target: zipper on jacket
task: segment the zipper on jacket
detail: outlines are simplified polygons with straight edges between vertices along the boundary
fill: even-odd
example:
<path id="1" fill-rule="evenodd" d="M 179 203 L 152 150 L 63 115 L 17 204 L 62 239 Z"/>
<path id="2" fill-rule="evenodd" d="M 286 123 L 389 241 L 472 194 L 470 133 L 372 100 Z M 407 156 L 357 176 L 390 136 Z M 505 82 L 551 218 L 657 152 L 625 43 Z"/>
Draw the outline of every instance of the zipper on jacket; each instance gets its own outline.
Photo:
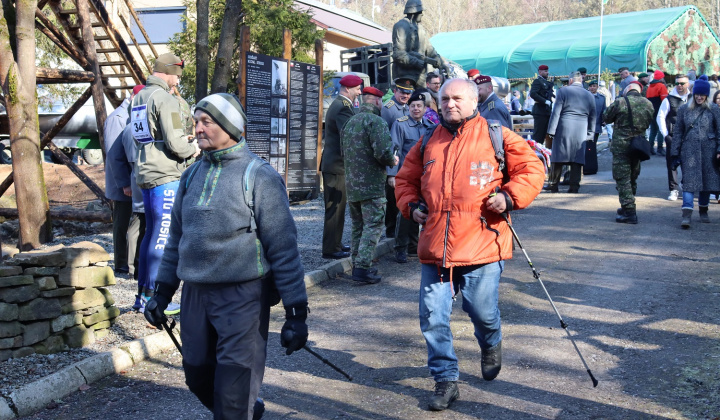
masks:
<path id="1" fill-rule="evenodd" d="M 444 268 L 446 265 L 447 248 L 448 238 L 449 227 L 450 217 L 450 212 L 448 209 L 446 217 L 446 225 L 444 241 L 443 255 L 443 259 L 442 264 Z M 452 143 L 455 139 L 457 135 L 457 130 L 450 141 L 449 147 L 451 147 Z M 452 185 L 452 179 L 449 184 Z M 443 176 L 444 178 L 444 173 Z M 452 195 L 452 190 L 451 193 Z"/>

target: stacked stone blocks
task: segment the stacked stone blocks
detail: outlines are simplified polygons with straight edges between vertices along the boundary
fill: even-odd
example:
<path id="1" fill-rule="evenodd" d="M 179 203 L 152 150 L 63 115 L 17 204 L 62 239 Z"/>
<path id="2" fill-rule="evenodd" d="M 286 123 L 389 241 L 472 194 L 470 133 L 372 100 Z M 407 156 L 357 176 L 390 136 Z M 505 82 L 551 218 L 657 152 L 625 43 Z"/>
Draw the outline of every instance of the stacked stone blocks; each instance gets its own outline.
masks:
<path id="1" fill-rule="evenodd" d="M 107 264 L 111 257 L 101 246 L 90 242 L 83 242 L 66 247 L 62 245 L 40 251 L 19 253 L 0 266 L 0 362 L 37 353 L 48 354 L 65 350 L 70 347 L 79 347 L 91 344 L 96 340 L 107 335 L 120 311 L 114 304 L 114 300 L 107 287 L 116 284 L 113 272 Z"/>

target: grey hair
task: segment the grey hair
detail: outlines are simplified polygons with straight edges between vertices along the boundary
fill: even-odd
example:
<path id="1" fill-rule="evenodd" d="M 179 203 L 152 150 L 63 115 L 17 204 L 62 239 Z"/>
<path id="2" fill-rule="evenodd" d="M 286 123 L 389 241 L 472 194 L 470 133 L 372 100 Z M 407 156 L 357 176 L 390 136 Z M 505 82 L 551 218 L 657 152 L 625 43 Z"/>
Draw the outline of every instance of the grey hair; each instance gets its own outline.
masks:
<path id="1" fill-rule="evenodd" d="M 570 72 L 568 80 L 572 80 L 574 84 L 574 82 L 582 82 L 582 75 L 581 73 L 577 71 Z"/>
<path id="2" fill-rule="evenodd" d="M 462 78 L 454 78 L 446 81 L 441 87 L 439 93 L 439 97 L 442 99 L 444 91 L 449 84 L 454 82 L 459 81 L 463 82 L 466 88 L 470 98 L 478 98 L 479 94 L 477 86 L 474 81 Z"/>

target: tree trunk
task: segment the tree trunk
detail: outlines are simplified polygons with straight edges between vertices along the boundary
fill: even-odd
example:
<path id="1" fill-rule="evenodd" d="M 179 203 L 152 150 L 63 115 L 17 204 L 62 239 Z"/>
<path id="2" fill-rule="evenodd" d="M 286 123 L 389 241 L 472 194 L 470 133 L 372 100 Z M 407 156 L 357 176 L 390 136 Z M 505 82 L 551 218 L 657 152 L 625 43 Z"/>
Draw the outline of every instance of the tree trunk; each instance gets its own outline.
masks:
<path id="1" fill-rule="evenodd" d="M 196 104 L 207 95 L 209 58 L 209 0 L 196 0 L 197 14 L 196 49 L 196 76 L 195 99 Z"/>
<path id="2" fill-rule="evenodd" d="M 220 40 L 217 53 L 211 89 L 211 93 L 226 92 L 230 74 L 233 54 L 236 48 L 237 31 L 241 16 L 242 0 L 227 0 L 221 29 Z"/>
<path id="3" fill-rule="evenodd" d="M 0 11 L 0 83 L 7 101 L 7 112 L 10 127 L 11 151 L 14 157 L 12 165 L 17 182 L 15 187 L 20 226 L 18 248 L 22 251 L 34 249 L 53 238 L 49 216 L 49 206 L 42 168 L 36 95 L 35 36 L 35 11 L 38 0 L 18 0 L 16 14 L 16 28 L 17 62 L 12 53 L 10 36 L 5 18 L 4 11 Z M 3 5 L 7 6 L 9 2 L 3 0 Z"/>

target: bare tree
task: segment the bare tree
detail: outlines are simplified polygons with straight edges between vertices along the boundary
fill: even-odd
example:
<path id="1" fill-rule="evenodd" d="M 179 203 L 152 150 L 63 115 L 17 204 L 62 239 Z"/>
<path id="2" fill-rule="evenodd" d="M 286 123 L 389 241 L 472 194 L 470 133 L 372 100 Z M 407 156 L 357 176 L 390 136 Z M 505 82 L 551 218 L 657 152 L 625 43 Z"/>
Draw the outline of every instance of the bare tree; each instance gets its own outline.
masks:
<path id="1" fill-rule="evenodd" d="M 237 33 L 239 23 L 241 18 L 242 0 L 227 0 L 226 3 L 218 49 L 211 88 L 212 93 L 227 92 L 227 85 L 231 74 L 233 53 L 236 47 Z"/>
<path id="2" fill-rule="evenodd" d="M 198 102 L 207 95 L 208 79 L 209 53 L 209 0 L 196 0 L 197 13 L 196 40 L 195 44 L 196 50 L 196 69 L 195 102 Z"/>
<path id="3" fill-rule="evenodd" d="M 10 0 L 2 0 L 3 7 L 0 11 L 0 83 L 5 99 L 10 128 L 11 150 L 14 157 L 12 165 L 14 174 L 16 198 L 20 225 L 18 249 L 23 250 L 31 250 L 52 239 L 48 200 L 41 160 L 36 91 L 35 41 L 34 24 L 37 0 L 25 0 L 17 4 L 23 6 L 15 9 Z"/>

